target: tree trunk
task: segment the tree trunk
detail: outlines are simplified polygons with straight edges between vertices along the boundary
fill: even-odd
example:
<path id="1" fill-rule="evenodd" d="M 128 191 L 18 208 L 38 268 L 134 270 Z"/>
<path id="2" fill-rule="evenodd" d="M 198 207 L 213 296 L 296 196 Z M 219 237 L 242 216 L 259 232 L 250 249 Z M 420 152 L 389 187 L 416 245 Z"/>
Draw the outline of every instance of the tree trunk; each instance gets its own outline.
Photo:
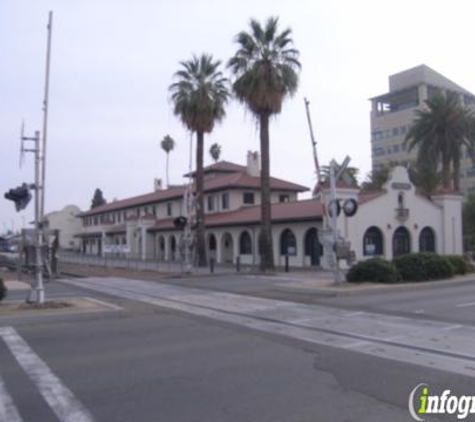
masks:
<path id="1" fill-rule="evenodd" d="M 445 151 L 442 155 L 442 165 L 443 189 L 446 190 L 450 190 L 451 188 L 451 184 L 450 163 L 450 155 L 446 152 Z"/>
<path id="2" fill-rule="evenodd" d="M 167 152 L 166 167 L 166 177 L 167 189 L 169 186 L 169 152 Z"/>
<path id="3" fill-rule="evenodd" d="M 204 140 L 204 136 L 203 132 L 197 131 L 197 138 L 196 161 L 196 205 L 197 203 L 196 218 L 197 222 L 196 235 L 197 263 L 199 267 L 205 267 L 207 264 L 205 237 L 205 224 L 204 201 L 204 185 L 203 162 Z"/>
<path id="4" fill-rule="evenodd" d="M 460 155 L 461 154 L 458 153 L 454 154 L 453 163 L 453 185 L 454 191 L 459 192 L 460 190 Z"/>
<path id="5" fill-rule="evenodd" d="M 269 113 L 262 113 L 260 116 L 260 138 L 261 160 L 261 234 L 259 237 L 260 252 L 261 251 L 260 267 L 261 271 L 274 270 L 274 260 L 272 234 L 271 217 L 270 192 L 270 165 L 269 142 Z"/>

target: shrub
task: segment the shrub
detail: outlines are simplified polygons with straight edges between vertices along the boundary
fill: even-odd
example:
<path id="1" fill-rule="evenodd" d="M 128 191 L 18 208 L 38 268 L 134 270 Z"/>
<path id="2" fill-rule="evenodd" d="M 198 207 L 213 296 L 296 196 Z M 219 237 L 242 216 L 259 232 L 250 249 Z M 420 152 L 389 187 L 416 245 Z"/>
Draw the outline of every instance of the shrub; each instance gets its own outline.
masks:
<path id="1" fill-rule="evenodd" d="M 6 297 L 7 293 L 7 288 L 2 278 L 0 278 L 0 301 L 1 301 Z"/>
<path id="2" fill-rule="evenodd" d="M 453 268 L 453 273 L 457 275 L 462 275 L 468 273 L 466 272 L 471 272 L 471 266 L 465 257 L 461 255 L 447 255 L 443 257 L 445 257 Z"/>
<path id="3" fill-rule="evenodd" d="M 352 266 L 349 270 L 346 277 L 348 282 L 380 282 L 391 283 L 400 281 L 400 276 L 394 265 L 389 261 L 379 258 L 372 258 L 370 259 L 361 261 Z"/>
<path id="4" fill-rule="evenodd" d="M 401 256 L 394 259 L 393 262 L 404 281 L 422 281 L 439 279 L 452 277 L 454 273 L 453 268 L 448 259 L 445 258 L 434 253 L 424 252 L 419 253 L 413 253 Z"/>

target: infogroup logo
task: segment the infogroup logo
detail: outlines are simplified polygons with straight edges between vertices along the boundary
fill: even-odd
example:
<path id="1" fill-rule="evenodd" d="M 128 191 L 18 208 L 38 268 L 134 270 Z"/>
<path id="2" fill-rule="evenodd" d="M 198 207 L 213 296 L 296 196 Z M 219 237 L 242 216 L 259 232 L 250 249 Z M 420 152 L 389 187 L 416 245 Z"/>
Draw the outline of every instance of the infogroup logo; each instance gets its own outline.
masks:
<path id="1" fill-rule="evenodd" d="M 451 395 L 451 390 L 445 390 L 439 395 L 430 395 L 428 384 L 421 383 L 414 388 L 410 393 L 408 405 L 409 411 L 413 419 L 420 422 L 425 421 L 424 416 L 428 414 L 443 414 L 456 415 L 458 420 L 463 420 L 470 414 L 475 414 L 475 396 L 457 396 Z"/>

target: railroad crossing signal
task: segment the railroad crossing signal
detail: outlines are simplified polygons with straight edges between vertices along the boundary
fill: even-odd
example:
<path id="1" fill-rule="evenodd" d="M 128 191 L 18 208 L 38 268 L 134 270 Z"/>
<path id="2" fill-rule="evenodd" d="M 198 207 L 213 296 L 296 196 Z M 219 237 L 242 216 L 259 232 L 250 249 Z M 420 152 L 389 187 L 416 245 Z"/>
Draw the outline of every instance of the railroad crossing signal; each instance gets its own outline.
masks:
<path id="1" fill-rule="evenodd" d="M 22 185 L 16 188 L 11 189 L 3 195 L 5 198 L 14 202 L 17 213 L 18 212 L 26 208 L 29 202 L 31 201 L 32 197 L 29 186 L 24 182 Z"/>

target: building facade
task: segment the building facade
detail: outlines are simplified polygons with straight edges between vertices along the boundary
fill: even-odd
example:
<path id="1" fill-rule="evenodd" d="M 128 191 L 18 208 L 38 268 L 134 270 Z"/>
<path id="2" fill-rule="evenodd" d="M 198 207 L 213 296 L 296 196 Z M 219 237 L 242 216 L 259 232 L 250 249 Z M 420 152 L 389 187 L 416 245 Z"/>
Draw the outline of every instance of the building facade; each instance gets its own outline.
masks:
<path id="1" fill-rule="evenodd" d="M 69 250 L 79 250 L 81 245 L 80 241 L 76 235 L 82 228 L 82 223 L 78 216 L 81 212 L 80 208 L 75 205 L 67 205 L 62 210 L 51 212 L 45 215 L 45 219 L 47 223 L 47 227 L 50 229 L 59 231 L 59 245 L 60 249 Z"/>
<path id="2" fill-rule="evenodd" d="M 417 149 L 413 149 L 410 154 L 404 144 L 405 137 L 415 117 L 415 110 L 423 108 L 427 99 L 438 93 L 452 92 L 458 95 L 462 104 L 466 106 L 475 106 L 475 96 L 471 93 L 425 65 L 421 65 L 416 67 L 396 74 L 389 77 L 389 92 L 371 99 L 372 107 L 370 117 L 372 157 L 372 164 L 375 169 L 382 165 L 393 163 L 398 163 L 405 166 L 417 157 Z M 463 151 L 463 157 L 461 165 L 461 188 L 464 193 L 475 191 L 475 169 L 467 151 Z"/>
<path id="3" fill-rule="evenodd" d="M 337 197 L 341 203 L 350 199 L 355 200 L 359 208 L 354 216 L 348 217 L 342 212 L 337 219 L 338 229 L 342 237 L 349 242 L 357 260 L 379 255 L 389 259 L 400 254 L 417 251 L 432 251 L 444 254 L 462 254 L 461 215 L 461 195 L 441 194 L 430 200 L 418 194 L 409 180 L 405 167 L 396 167 L 383 189 L 376 192 L 363 193 L 355 186 L 338 186 Z M 77 235 L 81 242 L 81 251 L 86 254 L 107 255 L 165 262 L 180 262 L 182 232 L 175 227 L 174 220 L 184 214 L 184 201 L 185 185 L 162 189 L 158 186 L 152 193 L 109 203 L 80 214 L 82 228 Z M 260 224 L 260 181 L 259 158 L 256 153 L 248 152 L 247 166 L 221 161 L 205 168 L 204 188 L 205 194 L 205 237 L 208 257 L 221 264 L 234 264 L 238 261 L 244 265 L 258 265 L 260 259 L 258 243 Z M 287 259 L 291 266 L 303 267 L 318 266 L 329 269 L 332 255 L 324 245 L 330 243 L 328 230 L 329 220 L 325 211 L 330 198 L 330 191 L 324 188 L 319 198 L 299 200 L 298 195 L 308 189 L 301 185 L 271 177 L 271 207 L 274 254 L 276 265 L 283 266 Z"/>

